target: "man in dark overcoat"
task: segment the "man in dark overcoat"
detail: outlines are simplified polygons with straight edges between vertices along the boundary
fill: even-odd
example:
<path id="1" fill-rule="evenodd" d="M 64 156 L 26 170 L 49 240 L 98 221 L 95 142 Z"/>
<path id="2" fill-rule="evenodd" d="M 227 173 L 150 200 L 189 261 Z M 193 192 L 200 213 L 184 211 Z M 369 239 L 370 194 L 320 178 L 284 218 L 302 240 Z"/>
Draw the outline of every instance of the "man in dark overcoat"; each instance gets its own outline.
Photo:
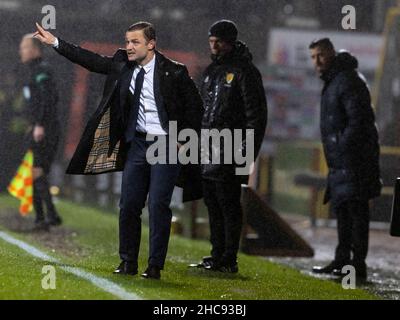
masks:
<path id="1" fill-rule="evenodd" d="M 175 184 L 183 187 L 183 201 L 199 199 L 202 195 L 200 172 L 199 166 L 195 164 L 181 165 L 167 158 L 167 163 L 150 163 L 146 153 L 155 141 L 168 137 L 170 123 L 175 122 L 178 132 L 186 128 L 200 132 L 202 112 L 202 102 L 196 87 L 185 66 L 169 59 L 156 50 L 156 35 L 154 26 L 147 22 L 138 22 L 129 27 L 125 35 L 125 49 L 119 49 L 111 58 L 94 53 L 55 37 L 39 25 L 36 37 L 45 43 L 54 46 L 56 51 L 71 61 L 80 65 L 91 71 L 107 75 L 101 102 L 87 124 L 80 142 L 67 170 L 68 174 L 95 174 L 123 170 L 119 220 L 120 236 L 120 252 L 121 263 L 114 273 L 135 275 L 138 271 L 138 258 L 141 233 L 141 214 L 148 196 L 150 243 L 148 266 L 142 277 L 160 279 L 160 272 L 164 267 L 167 251 L 172 215 L 169 206 Z M 175 141 L 167 147 L 177 151 L 181 144 Z"/>
<path id="2" fill-rule="evenodd" d="M 380 153 L 379 141 L 374 112 L 371 103 L 370 93 L 364 78 L 357 70 L 358 62 L 356 58 L 346 51 L 336 52 L 332 42 L 327 38 L 313 41 L 310 46 L 311 57 L 314 65 L 324 83 L 321 100 L 321 112 L 320 121 L 321 135 L 325 156 L 329 170 L 324 203 L 330 202 L 331 207 L 337 218 L 338 242 L 334 259 L 327 267 L 314 267 L 313 272 L 318 273 L 331 273 L 341 276 L 343 267 L 347 265 L 354 266 L 357 278 L 364 281 L 367 277 L 367 270 L 366 259 L 368 250 L 369 228 L 370 215 L 369 210 L 369 200 L 380 195 L 382 184 L 380 177 L 379 157 Z"/>

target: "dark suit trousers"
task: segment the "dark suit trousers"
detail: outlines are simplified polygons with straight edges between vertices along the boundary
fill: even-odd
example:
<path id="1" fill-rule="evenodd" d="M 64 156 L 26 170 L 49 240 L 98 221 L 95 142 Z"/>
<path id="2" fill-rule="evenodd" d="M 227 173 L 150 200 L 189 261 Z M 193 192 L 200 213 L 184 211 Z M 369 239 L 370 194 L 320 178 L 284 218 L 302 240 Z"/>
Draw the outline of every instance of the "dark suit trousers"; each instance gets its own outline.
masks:
<path id="1" fill-rule="evenodd" d="M 369 237 L 369 222 L 370 218 L 368 201 L 348 201 L 332 209 L 337 216 L 338 244 L 336 251 L 335 261 L 343 264 L 347 264 L 351 260 L 356 267 L 364 267 L 368 251 Z M 351 257 L 351 252 L 354 255 Z"/>
<path id="2" fill-rule="evenodd" d="M 148 195 L 149 226 L 150 232 L 149 265 L 156 266 L 163 269 L 166 257 L 170 232 L 172 213 L 169 207 L 175 183 L 179 173 L 180 168 L 180 164 L 149 164 L 146 158 L 146 152 L 148 148 L 153 142 L 147 142 L 143 137 L 135 137 L 128 146 L 128 155 L 123 173 L 121 194 L 119 226 L 120 232 L 120 247 L 119 251 L 121 260 L 132 262 L 137 265 L 141 236 L 141 215 Z"/>

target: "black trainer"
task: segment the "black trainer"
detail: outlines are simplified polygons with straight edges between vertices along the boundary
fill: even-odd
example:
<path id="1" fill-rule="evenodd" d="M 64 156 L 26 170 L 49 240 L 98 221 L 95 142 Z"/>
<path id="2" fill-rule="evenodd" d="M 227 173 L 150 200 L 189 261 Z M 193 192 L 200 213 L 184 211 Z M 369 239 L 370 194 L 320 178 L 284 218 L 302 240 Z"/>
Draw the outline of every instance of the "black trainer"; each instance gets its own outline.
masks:
<path id="1" fill-rule="evenodd" d="M 208 257 L 203 257 L 203 259 L 202 261 L 198 263 L 191 264 L 187 267 L 194 268 L 204 268 L 206 269 L 211 267 L 214 263 L 214 261 L 212 257 L 210 256 L 206 256 Z"/>
<path id="2" fill-rule="evenodd" d="M 232 263 L 228 263 L 220 262 L 219 263 L 215 263 L 212 265 L 205 268 L 206 270 L 222 272 L 223 273 L 238 273 L 238 271 L 239 271 L 237 262 Z"/>
<path id="3" fill-rule="evenodd" d="M 216 271 L 222 272 L 225 273 L 238 273 L 239 269 L 238 268 L 237 262 L 236 264 L 230 265 L 222 265 L 217 268 L 216 267 Z"/>

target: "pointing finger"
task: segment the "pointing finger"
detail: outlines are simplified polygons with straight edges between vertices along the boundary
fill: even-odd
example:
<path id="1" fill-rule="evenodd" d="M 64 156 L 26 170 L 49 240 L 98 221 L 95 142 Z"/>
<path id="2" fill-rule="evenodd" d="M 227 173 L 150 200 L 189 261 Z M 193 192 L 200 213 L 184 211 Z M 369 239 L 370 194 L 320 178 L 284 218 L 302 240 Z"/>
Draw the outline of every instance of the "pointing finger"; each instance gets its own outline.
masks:
<path id="1" fill-rule="evenodd" d="M 40 31 L 40 34 L 44 35 L 45 30 L 40 26 L 41 25 L 36 22 L 36 26 L 38 30 L 39 33 Z"/>

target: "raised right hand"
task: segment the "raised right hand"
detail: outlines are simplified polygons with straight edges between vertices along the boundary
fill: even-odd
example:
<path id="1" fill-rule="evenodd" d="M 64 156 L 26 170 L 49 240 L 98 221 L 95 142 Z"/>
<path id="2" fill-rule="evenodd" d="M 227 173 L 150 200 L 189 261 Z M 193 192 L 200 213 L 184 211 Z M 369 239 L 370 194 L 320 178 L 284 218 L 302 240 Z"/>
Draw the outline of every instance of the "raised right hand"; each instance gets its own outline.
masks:
<path id="1" fill-rule="evenodd" d="M 33 36 L 38 39 L 43 43 L 48 45 L 52 45 L 55 43 L 56 37 L 52 34 L 44 29 L 37 23 L 36 24 L 37 30 L 34 34 Z"/>

